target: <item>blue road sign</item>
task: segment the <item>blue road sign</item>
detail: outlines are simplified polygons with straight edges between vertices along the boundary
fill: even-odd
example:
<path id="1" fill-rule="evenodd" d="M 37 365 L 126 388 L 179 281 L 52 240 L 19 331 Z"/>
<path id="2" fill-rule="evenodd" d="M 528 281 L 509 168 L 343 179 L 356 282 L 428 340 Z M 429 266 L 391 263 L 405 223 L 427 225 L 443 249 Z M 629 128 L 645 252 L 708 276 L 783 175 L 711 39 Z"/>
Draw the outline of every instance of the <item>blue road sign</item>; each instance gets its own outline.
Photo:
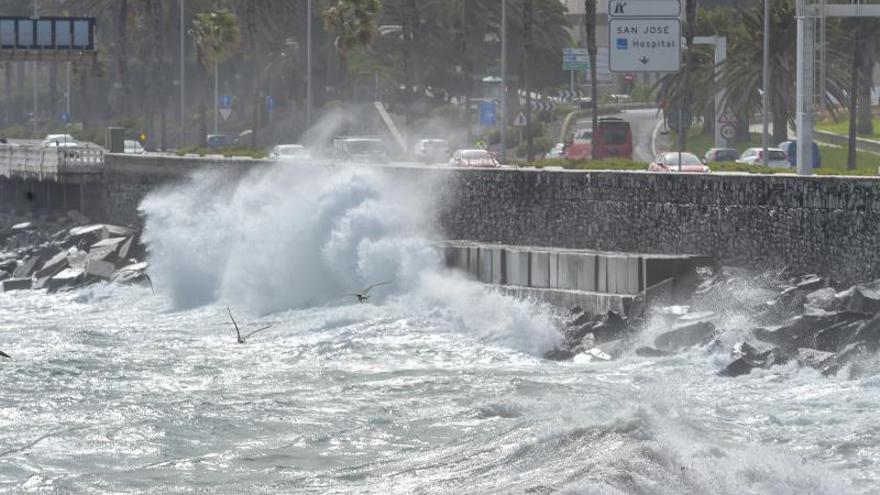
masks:
<path id="1" fill-rule="evenodd" d="M 228 95 L 223 95 L 218 97 L 218 108 L 223 109 L 232 109 L 233 98 Z"/>
<path id="2" fill-rule="evenodd" d="M 66 124 L 70 123 L 70 114 L 66 112 L 62 112 L 60 116 L 60 119 L 62 123 Z"/>
<path id="3" fill-rule="evenodd" d="M 265 97 L 265 100 L 267 112 L 268 113 L 272 113 L 274 109 L 275 104 L 273 96 L 269 95 Z"/>
<path id="4" fill-rule="evenodd" d="M 666 122 L 668 127 L 672 130 L 678 133 L 682 132 L 690 128 L 693 120 L 692 114 L 687 110 L 681 107 L 673 108 L 668 111 L 666 115 Z"/>
<path id="5" fill-rule="evenodd" d="M 495 102 L 481 102 L 479 108 L 480 126 L 490 127 L 496 125 L 496 106 Z"/>

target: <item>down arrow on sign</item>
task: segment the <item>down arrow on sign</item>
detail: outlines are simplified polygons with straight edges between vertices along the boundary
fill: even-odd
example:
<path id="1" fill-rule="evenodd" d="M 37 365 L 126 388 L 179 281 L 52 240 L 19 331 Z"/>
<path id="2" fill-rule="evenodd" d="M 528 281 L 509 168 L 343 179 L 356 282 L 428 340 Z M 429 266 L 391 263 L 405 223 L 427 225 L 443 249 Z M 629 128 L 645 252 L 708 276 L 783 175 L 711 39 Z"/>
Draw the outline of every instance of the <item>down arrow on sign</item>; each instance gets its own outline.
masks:
<path id="1" fill-rule="evenodd" d="M 649 59 L 645 56 L 644 56 L 638 60 L 644 65 L 646 65 L 649 61 Z"/>

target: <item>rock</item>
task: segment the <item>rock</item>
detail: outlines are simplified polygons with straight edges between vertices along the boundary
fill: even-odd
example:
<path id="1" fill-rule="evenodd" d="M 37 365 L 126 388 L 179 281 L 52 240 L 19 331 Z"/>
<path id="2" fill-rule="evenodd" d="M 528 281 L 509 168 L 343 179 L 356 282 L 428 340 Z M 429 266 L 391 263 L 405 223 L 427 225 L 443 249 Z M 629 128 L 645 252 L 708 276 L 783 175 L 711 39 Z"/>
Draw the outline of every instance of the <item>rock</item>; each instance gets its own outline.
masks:
<path id="1" fill-rule="evenodd" d="M 3 291 L 7 292 L 15 290 L 26 290 L 31 289 L 32 282 L 31 278 L 10 278 L 12 279 L 3 280 L 0 284 L 2 284 Z"/>
<path id="2" fill-rule="evenodd" d="M 591 321 L 594 317 L 593 315 L 584 312 L 576 316 L 576 318 L 569 323 L 569 326 L 582 326 Z"/>
<path id="3" fill-rule="evenodd" d="M 864 314 L 845 311 L 820 314 L 806 314 L 791 319 L 787 324 L 771 329 L 758 329 L 754 331 L 756 338 L 764 342 L 777 345 L 792 352 L 801 347 L 816 348 L 822 350 L 830 350 L 841 337 L 851 330 L 846 325 L 866 319 Z M 820 334 L 826 330 L 831 330 L 821 338 L 821 344 L 817 344 Z"/>
<path id="4" fill-rule="evenodd" d="M 664 357 L 673 355 L 674 353 L 667 351 L 665 351 L 651 347 L 640 347 L 635 350 L 635 354 L 642 357 Z"/>
<path id="5" fill-rule="evenodd" d="M 862 323 L 852 340 L 852 342 L 863 342 L 868 351 L 874 353 L 880 351 L 880 314 L 872 319 Z"/>
<path id="6" fill-rule="evenodd" d="M 85 272 L 83 269 L 70 267 L 63 270 L 59 273 L 49 279 L 46 283 L 45 287 L 51 292 L 81 284 L 85 279 Z"/>
<path id="7" fill-rule="evenodd" d="M 84 269 L 89 258 L 89 253 L 85 251 L 72 248 L 70 253 L 67 257 L 70 267 L 80 269 Z"/>
<path id="8" fill-rule="evenodd" d="M 720 376 L 735 377 L 749 374 L 754 368 L 768 368 L 775 365 L 782 364 L 788 361 L 788 357 L 781 349 L 775 348 L 760 352 L 749 344 L 745 343 L 738 343 L 734 348 L 733 355 L 735 359 L 719 373 Z"/>
<path id="9" fill-rule="evenodd" d="M 845 308 L 850 311 L 873 315 L 880 312 L 880 279 L 873 282 L 865 284 L 859 284 L 843 292 L 838 298 L 845 300 Z"/>
<path id="10" fill-rule="evenodd" d="M 89 224 L 90 220 L 88 217 L 76 210 L 67 210 L 67 216 L 72 220 L 77 223 L 82 225 Z"/>
<path id="11" fill-rule="evenodd" d="M 657 337 L 654 342 L 654 347 L 667 351 L 679 351 L 699 345 L 703 345 L 711 342 L 716 333 L 717 329 L 713 323 L 705 321 L 700 321 L 674 327 L 671 331 L 664 333 Z"/>
<path id="12" fill-rule="evenodd" d="M 835 354 L 831 352 L 827 352 L 809 348 L 798 348 L 796 358 L 798 363 L 802 366 L 809 367 L 820 370 L 824 368 L 829 362 L 835 358 Z"/>
<path id="13" fill-rule="evenodd" d="M 34 229 L 34 226 L 32 222 L 22 222 L 24 223 L 19 223 L 12 226 L 11 229 L 12 232 L 17 232 L 30 231 Z"/>
<path id="14" fill-rule="evenodd" d="M 113 276 L 116 270 L 116 268 L 114 264 L 110 262 L 92 259 L 88 259 L 84 273 L 88 276 L 103 280 L 110 280 Z"/>
<path id="15" fill-rule="evenodd" d="M 825 285 L 825 280 L 821 277 L 815 274 L 808 274 L 810 275 L 805 275 L 793 281 L 796 288 L 800 290 L 807 291 L 814 291 L 821 288 Z"/>
<path id="16" fill-rule="evenodd" d="M 12 273 L 18 265 L 16 259 L 7 259 L 0 262 L 0 272 Z"/>
<path id="17" fill-rule="evenodd" d="M 39 258 L 35 256 L 30 256 L 21 262 L 13 272 L 13 278 L 19 279 L 23 278 L 27 278 L 31 277 L 35 270 L 39 262 Z"/>
<path id="18" fill-rule="evenodd" d="M 864 322 L 860 320 L 851 320 L 849 321 L 842 321 L 832 325 L 818 332 L 815 337 L 815 349 L 827 352 L 836 352 L 852 341 L 856 336 L 859 330 Z"/>
<path id="19" fill-rule="evenodd" d="M 35 278 L 39 279 L 50 278 L 69 266 L 67 250 L 56 253 L 56 254 L 43 264 L 42 268 L 33 274 Z"/>
<path id="20" fill-rule="evenodd" d="M 544 355 L 544 359 L 556 361 L 570 360 L 574 357 L 574 353 L 567 349 L 554 349 L 550 351 L 547 351 Z"/>
<path id="21" fill-rule="evenodd" d="M 805 308 L 808 311 L 831 311 L 837 307 L 838 307 L 838 300 L 836 297 L 836 291 L 830 287 L 826 287 L 807 294 Z"/>

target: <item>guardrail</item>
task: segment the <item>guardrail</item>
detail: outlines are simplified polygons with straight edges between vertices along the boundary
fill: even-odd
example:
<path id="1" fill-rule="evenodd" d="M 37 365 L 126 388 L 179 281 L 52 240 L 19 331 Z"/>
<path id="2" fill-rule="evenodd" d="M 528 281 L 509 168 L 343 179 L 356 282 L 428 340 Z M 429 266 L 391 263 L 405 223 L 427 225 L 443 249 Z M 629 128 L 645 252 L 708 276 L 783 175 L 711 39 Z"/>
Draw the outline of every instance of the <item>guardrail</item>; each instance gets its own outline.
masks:
<path id="1" fill-rule="evenodd" d="M 16 175 L 32 177 L 41 177 L 63 173 L 86 173 L 104 165 L 104 152 L 102 148 L 92 146 L 64 147 L 7 144 L 0 146 L 0 174 L 8 176 Z"/>

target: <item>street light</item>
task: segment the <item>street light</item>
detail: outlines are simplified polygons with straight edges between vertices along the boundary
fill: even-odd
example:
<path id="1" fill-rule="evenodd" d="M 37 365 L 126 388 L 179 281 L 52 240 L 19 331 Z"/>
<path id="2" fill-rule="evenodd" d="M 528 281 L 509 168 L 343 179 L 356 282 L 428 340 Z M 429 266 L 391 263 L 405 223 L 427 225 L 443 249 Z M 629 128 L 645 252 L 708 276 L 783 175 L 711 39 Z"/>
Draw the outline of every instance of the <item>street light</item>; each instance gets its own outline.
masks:
<path id="1" fill-rule="evenodd" d="M 507 33 L 507 0 L 502 0 L 501 38 L 501 92 L 501 162 L 506 164 L 507 127 Z"/>
<path id="2" fill-rule="evenodd" d="M 763 80 L 762 84 L 763 88 L 762 97 L 762 126 L 763 166 L 767 167 L 769 160 L 768 152 L 769 142 L 768 123 L 769 89 L 769 49 L 770 45 L 769 40 L 770 33 L 769 26 L 769 0 L 763 0 L 764 15 L 763 22 L 763 63 L 762 76 Z"/>
<path id="3" fill-rule="evenodd" d="M 307 31 L 306 35 L 307 39 L 306 44 L 307 47 L 306 52 L 306 130 L 310 129 L 311 125 L 312 99 L 312 15 L 311 10 L 312 4 L 312 0 L 307 0 L 306 5 L 307 3 Z"/>
<path id="4" fill-rule="evenodd" d="M 185 147 L 185 57 L 185 25 L 184 20 L 185 0 L 180 0 L 180 148 Z"/>

